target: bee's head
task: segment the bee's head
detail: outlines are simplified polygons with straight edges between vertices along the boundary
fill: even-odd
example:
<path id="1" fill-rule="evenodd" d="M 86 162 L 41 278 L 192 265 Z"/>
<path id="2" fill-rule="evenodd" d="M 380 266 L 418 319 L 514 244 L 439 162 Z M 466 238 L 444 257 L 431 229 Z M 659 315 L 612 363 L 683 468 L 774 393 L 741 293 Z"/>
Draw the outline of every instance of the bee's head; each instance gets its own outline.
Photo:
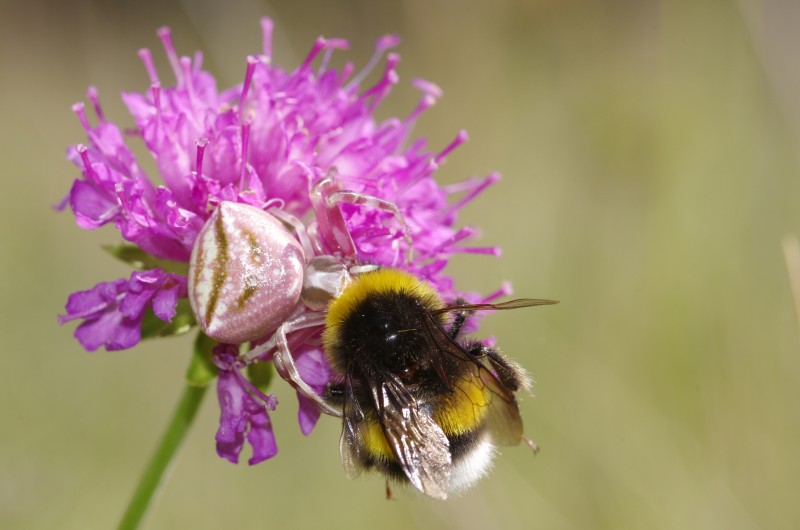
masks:
<path id="1" fill-rule="evenodd" d="M 359 361 L 377 365 L 399 375 L 408 372 L 420 362 L 420 353 L 426 350 L 430 341 L 426 327 L 426 312 L 418 297 L 405 293 L 374 293 L 363 300 L 342 325 L 340 337 L 353 356 L 357 357 Z"/>

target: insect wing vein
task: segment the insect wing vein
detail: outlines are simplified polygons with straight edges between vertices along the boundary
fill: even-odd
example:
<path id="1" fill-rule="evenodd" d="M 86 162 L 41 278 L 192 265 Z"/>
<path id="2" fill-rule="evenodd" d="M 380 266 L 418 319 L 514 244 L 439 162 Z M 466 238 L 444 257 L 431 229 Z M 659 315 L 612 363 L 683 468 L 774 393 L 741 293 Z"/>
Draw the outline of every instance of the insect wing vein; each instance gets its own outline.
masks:
<path id="1" fill-rule="evenodd" d="M 390 373 L 384 373 L 380 383 L 372 387 L 372 392 L 379 414 L 381 426 L 394 455 L 409 480 L 417 489 L 434 498 L 446 499 L 452 465 L 448 439 L 442 430 L 435 422 L 428 413 L 421 409 L 415 399 L 396 376 Z"/>
<path id="2" fill-rule="evenodd" d="M 347 476 L 352 479 L 358 477 L 361 473 L 362 454 L 363 442 L 361 428 L 365 421 L 365 414 L 355 394 L 352 376 L 348 374 L 345 380 L 345 396 L 343 410 L 344 419 L 340 443 L 340 456 Z"/>

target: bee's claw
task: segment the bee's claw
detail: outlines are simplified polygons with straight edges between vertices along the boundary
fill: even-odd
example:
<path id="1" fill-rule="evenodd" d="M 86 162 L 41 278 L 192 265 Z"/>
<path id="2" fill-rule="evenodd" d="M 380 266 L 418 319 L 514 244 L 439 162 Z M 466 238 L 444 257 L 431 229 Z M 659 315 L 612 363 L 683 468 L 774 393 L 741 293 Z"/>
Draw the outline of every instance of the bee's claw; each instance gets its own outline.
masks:
<path id="1" fill-rule="evenodd" d="M 522 436 L 522 440 L 525 444 L 529 446 L 535 456 L 539 451 L 540 449 L 538 445 L 532 440 L 524 436 Z"/>
<path id="2" fill-rule="evenodd" d="M 388 480 L 386 480 L 386 499 L 387 501 L 392 500 L 394 500 L 390 484 Z"/>

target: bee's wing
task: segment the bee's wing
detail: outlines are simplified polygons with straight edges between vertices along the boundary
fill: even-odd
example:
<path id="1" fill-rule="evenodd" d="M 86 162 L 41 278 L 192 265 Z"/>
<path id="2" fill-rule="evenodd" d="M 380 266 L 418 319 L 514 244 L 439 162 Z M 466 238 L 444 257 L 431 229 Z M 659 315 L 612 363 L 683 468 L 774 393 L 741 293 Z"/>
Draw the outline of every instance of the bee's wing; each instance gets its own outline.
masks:
<path id="1" fill-rule="evenodd" d="M 487 396 L 489 410 L 486 416 L 487 427 L 495 444 L 502 446 L 514 446 L 519 444 L 523 437 L 523 425 L 516 399 L 514 395 L 514 391 L 505 386 L 495 374 L 497 370 L 493 365 L 490 358 L 485 357 L 475 360 L 473 371 L 480 383 L 488 389 Z"/>
<path id="2" fill-rule="evenodd" d="M 354 392 L 352 376 L 348 373 L 345 380 L 345 390 L 343 410 L 343 427 L 340 439 L 340 455 L 347 476 L 352 479 L 358 477 L 361 471 L 363 441 L 361 431 L 361 426 L 365 420 L 364 412 Z"/>
<path id="3" fill-rule="evenodd" d="M 499 303 L 478 303 L 474 304 L 466 303 L 459 303 L 434 310 L 430 313 L 434 315 L 458 311 L 495 310 L 504 310 L 515 309 L 545 305 L 549 305 L 558 304 L 558 301 L 543 299 L 534 299 L 522 298 Z"/>
<path id="4" fill-rule="evenodd" d="M 478 393 L 484 396 L 484 404 L 488 409 L 485 415 L 486 426 L 495 444 L 502 446 L 517 446 L 523 438 L 523 425 L 516 399 L 514 394 L 517 389 L 512 389 L 502 382 L 502 378 L 497 375 L 500 367 L 496 367 L 492 358 L 488 356 L 480 357 L 473 357 L 455 342 L 446 338 L 439 343 L 440 352 L 457 359 L 462 365 L 459 378 L 463 381 L 454 384 L 461 387 L 467 394 L 472 395 L 469 389 L 463 386 L 470 385 L 475 386 Z"/>
<path id="5" fill-rule="evenodd" d="M 420 408 L 416 400 L 397 377 L 390 373 L 383 373 L 378 381 L 370 385 L 382 428 L 393 453 L 408 479 L 417 489 L 434 498 L 446 499 L 452 465 L 448 439 L 442 430 L 435 422 L 430 415 Z"/>
<path id="6" fill-rule="evenodd" d="M 451 362 L 461 363 L 462 368 L 457 371 L 464 373 L 465 381 L 461 384 L 478 385 L 486 398 L 486 405 L 489 409 L 486 415 L 487 426 L 495 443 L 502 446 L 516 446 L 523 438 L 523 426 L 514 392 L 519 388 L 512 388 L 503 383 L 502 374 L 515 375 L 522 379 L 527 377 L 522 369 L 507 361 L 498 351 L 493 354 L 504 362 L 495 361 L 492 355 L 476 357 L 467 352 L 462 345 L 449 336 L 437 321 L 429 313 L 427 334 L 436 346 L 435 350 L 439 353 L 430 357 L 432 364 L 441 377 L 448 372 L 442 365 Z M 451 387 L 456 383 L 442 379 L 447 386 Z M 538 300 L 522 300 L 512 302 L 538 302 Z M 513 370 L 520 370 L 519 375 Z"/>

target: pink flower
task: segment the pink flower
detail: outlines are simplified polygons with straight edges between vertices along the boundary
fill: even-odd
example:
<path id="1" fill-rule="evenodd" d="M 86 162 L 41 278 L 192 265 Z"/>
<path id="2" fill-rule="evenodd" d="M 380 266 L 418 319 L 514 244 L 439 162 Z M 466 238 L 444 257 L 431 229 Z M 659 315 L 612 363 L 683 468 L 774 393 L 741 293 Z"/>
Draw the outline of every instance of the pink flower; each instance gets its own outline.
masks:
<path id="1" fill-rule="evenodd" d="M 423 80 L 412 81 L 421 94 L 418 104 L 404 117 L 377 121 L 373 113 L 397 82 L 399 55 L 387 52 L 400 41 L 392 35 L 379 40 L 369 65 L 356 74 L 351 62 L 339 70 L 328 66 L 333 52 L 349 48 L 346 40 L 318 38 L 302 64 L 289 72 L 272 63 L 271 21 L 263 18 L 264 48 L 244 61 L 244 82 L 220 91 L 213 76 L 202 69 L 202 53 L 179 57 L 167 27 L 157 31 L 176 79 L 174 86 L 162 79 L 147 48 L 138 52 L 151 82 L 148 90 L 121 94 L 136 127 L 125 130 L 105 118 L 95 88 L 87 92 L 95 117 L 90 119 L 82 103 L 72 107 L 87 135 L 86 143 L 72 146 L 66 155 L 81 171 L 70 190 L 68 202 L 81 228 L 92 230 L 111 222 L 143 257 L 136 263 L 146 269 L 125 280 L 103 283 L 70 296 L 62 322 L 83 319 L 74 334 L 85 348 L 126 349 L 138 344 L 144 311 L 150 307 L 158 318 L 167 321 L 173 318 L 178 297 L 186 297 L 186 278 L 179 273 L 189 259 L 199 231 L 216 207 L 223 201 L 246 203 L 264 209 L 277 207 L 301 220 L 312 215 L 309 189 L 331 173 L 339 188 L 375 197 L 396 205 L 407 223 L 415 258 L 407 263 L 408 242 L 390 213 L 344 203 L 341 210 L 360 262 L 400 267 L 430 282 L 447 299 L 483 300 L 478 295 L 458 292 L 443 271 L 453 253 L 500 254 L 496 247 L 476 248 L 462 246 L 477 230 L 455 227 L 458 210 L 500 177 L 496 174 L 441 188 L 432 177 L 448 155 L 468 138 L 463 130 L 444 149 L 429 151 L 424 140 L 411 138 L 416 119 L 442 96 L 437 86 Z M 267 412 L 275 403 L 254 393 L 230 357 L 215 358 L 221 370 L 218 385 L 222 416 L 217 438 L 219 454 L 235 462 L 246 433 L 255 452 L 252 462 L 274 455 L 274 442 Z M 330 378 L 330 368 L 320 347 L 311 342 L 297 346 L 299 370 L 311 386 L 321 390 Z M 128 145 L 129 141 L 141 141 L 157 163 L 157 178 L 146 175 Z M 311 431 L 320 413 L 301 396 L 299 419 L 304 434 Z M 372 68 L 383 60 L 383 73 L 373 86 L 361 87 Z M 154 266 L 169 263 L 169 275 Z"/>
<path id="2" fill-rule="evenodd" d="M 239 372 L 239 366 L 237 362 L 238 349 L 231 345 L 220 345 L 214 349 L 214 361 L 220 370 L 217 383 L 217 389 L 220 406 L 220 424 L 216 434 L 217 454 L 233 463 L 238 463 L 239 455 L 246 439 L 253 449 L 253 455 L 248 461 L 252 466 L 277 454 L 277 447 L 268 412 L 277 406 L 277 398 L 263 394 Z"/>
<path id="3" fill-rule="evenodd" d="M 76 319 L 84 319 L 75 332 L 76 337 L 87 350 L 92 351 L 102 346 L 109 350 L 118 350 L 130 348 L 139 342 L 141 335 L 141 326 L 145 313 L 148 308 L 162 321 L 170 322 L 176 314 L 176 305 L 179 297 L 187 296 L 186 277 L 165 273 L 158 268 L 148 271 L 132 273 L 130 280 L 121 279 L 111 282 L 100 283 L 90 290 L 77 292 L 71 295 L 66 306 L 67 315 L 58 317 L 61 324 Z"/>

